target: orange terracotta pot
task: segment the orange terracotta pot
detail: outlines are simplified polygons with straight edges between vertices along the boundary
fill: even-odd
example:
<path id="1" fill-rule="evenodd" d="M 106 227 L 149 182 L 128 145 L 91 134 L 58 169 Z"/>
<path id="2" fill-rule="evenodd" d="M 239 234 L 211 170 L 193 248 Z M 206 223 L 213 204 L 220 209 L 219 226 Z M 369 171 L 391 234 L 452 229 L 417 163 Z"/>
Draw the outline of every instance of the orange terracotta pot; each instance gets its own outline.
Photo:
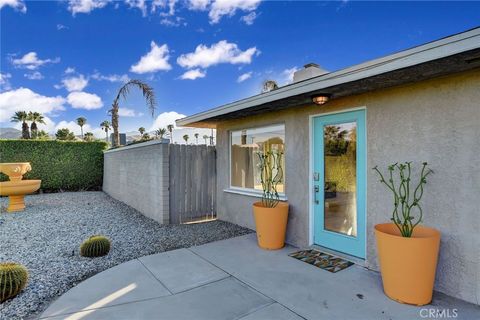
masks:
<path id="1" fill-rule="evenodd" d="M 440 241 L 440 232 L 435 229 L 422 226 L 417 226 L 414 230 L 413 236 L 409 238 L 402 237 L 397 227 L 392 223 L 380 224 L 375 226 L 375 234 L 377 242 L 377 246 L 384 291 L 389 298 L 402 303 L 417 305 L 424 305 L 430 303 L 432 298 Z"/>
<path id="2" fill-rule="evenodd" d="M 258 244 L 262 249 L 273 250 L 284 247 L 286 230 L 288 219 L 288 214 L 289 206 L 287 202 L 279 202 L 275 208 L 264 207 L 260 201 L 253 204 L 253 210 L 256 228 Z"/>

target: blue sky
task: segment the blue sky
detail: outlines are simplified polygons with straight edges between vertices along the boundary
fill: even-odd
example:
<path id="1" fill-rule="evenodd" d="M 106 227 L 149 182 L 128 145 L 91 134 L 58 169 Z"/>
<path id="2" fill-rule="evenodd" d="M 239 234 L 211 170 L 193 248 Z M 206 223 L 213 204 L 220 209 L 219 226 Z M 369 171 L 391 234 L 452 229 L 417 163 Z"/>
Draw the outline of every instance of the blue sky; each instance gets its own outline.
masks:
<path id="1" fill-rule="evenodd" d="M 153 86 L 157 96 L 158 108 L 153 119 L 139 95 L 133 93 L 128 100 L 121 103 L 122 111 L 120 126 L 122 132 L 135 130 L 141 126 L 151 129 L 168 124 L 181 115 L 189 115 L 258 93 L 264 80 L 273 79 L 281 85 L 287 84 L 293 71 L 309 62 L 316 62 L 330 72 L 475 27 L 480 24 L 480 2 L 401 2 L 313 1 L 297 2 L 242 0 L 218 1 L 214 0 L 112 1 L 100 0 L 42 1 L 0 0 L 1 32 L 0 127 L 12 127 L 9 119 L 15 110 L 40 110 L 48 119 L 48 125 L 42 128 L 53 131 L 62 126 L 79 131 L 72 122 L 79 116 L 85 116 L 89 124 L 88 130 L 100 135 L 99 122 L 108 119 L 107 112 L 118 88 L 125 79 L 141 79 Z"/>

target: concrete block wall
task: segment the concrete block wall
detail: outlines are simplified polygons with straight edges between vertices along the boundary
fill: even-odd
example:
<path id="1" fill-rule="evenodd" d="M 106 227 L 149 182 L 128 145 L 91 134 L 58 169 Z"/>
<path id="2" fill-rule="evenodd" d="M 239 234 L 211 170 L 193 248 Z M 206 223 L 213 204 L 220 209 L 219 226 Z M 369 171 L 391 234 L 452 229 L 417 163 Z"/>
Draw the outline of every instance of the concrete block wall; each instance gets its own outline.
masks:
<path id="1" fill-rule="evenodd" d="M 160 141 L 151 141 L 139 144 L 106 151 L 104 154 L 104 168 L 103 191 L 112 197 L 134 208 L 146 216 L 160 223 L 165 224 L 169 224 L 169 145 Z"/>

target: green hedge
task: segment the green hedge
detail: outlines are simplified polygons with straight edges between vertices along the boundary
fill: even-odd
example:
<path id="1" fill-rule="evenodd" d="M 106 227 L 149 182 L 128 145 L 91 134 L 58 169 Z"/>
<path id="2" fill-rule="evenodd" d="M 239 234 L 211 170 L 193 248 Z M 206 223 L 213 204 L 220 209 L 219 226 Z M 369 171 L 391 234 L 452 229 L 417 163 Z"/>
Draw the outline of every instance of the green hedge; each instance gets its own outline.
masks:
<path id="1" fill-rule="evenodd" d="M 43 141 L 39 140 L 0 140 L 0 162 L 4 163 L 9 162 L 30 162 L 33 170 L 24 175 L 24 179 L 42 179 L 41 190 L 50 192 L 62 190 L 69 191 L 98 189 L 102 186 L 103 176 L 103 152 L 107 147 L 107 143 L 98 141 L 92 142 Z M 0 181 L 5 181 L 9 179 L 5 174 L 0 174 Z"/>

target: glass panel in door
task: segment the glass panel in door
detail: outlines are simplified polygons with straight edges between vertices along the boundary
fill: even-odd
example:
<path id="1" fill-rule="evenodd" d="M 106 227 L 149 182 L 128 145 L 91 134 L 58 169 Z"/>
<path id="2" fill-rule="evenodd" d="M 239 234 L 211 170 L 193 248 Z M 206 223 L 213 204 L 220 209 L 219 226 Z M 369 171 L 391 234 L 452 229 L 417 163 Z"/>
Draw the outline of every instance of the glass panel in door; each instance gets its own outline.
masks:
<path id="1" fill-rule="evenodd" d="M 335 232 L 354 237 L 357 235 L 357 221 L 356 217 L 357 213 L 356 202 L 356 130 L 357 126 L 355 122 L 326 125 L 323 127 L 324 141 L 324 229 Z"/>

